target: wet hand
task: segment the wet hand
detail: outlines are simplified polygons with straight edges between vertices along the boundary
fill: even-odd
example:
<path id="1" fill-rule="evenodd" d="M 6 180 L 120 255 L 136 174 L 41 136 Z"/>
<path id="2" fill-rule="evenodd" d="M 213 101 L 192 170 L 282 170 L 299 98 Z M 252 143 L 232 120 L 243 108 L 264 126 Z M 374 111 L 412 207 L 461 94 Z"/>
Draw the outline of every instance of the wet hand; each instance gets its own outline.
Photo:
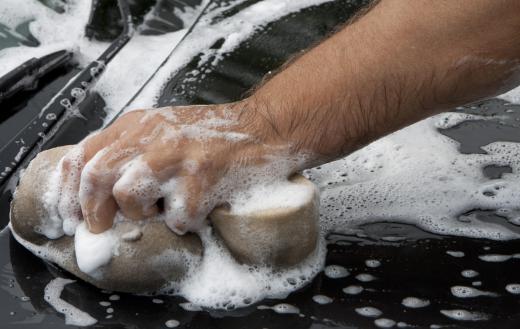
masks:
<path id="1" fill-rule="evenodd" d="M 100 233 L 112 227 L 114 218 L 119 210 L 124 217 L 133 220 L 162 218 L 173 231 L 180 234 L 196 230 L 214 208 L 225 203 L 229 197 L 252 183 L 252 176 L 257 177 L 261 174 L 286 178 L 299 169 L 301 159 L 292 158 L 288 147 L 283 141 L 277 140 L 262 121 L 254 116 L 254 110 L 249 108 L 246 101 L 232 104 L 213 106 L 196 106 L 132 111 L 122 116 L 107 128 L 88 137 L 72 149 L 60 162 L 60 198 L 58 209 L 60 217 L 86 221 L 91 232 Z"/>

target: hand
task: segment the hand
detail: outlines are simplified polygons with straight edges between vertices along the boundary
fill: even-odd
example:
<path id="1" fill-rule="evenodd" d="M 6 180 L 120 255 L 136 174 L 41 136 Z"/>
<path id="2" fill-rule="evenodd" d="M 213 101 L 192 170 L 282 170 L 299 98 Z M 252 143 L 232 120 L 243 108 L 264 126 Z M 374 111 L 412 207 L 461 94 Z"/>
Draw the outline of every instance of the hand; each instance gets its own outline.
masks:
<path id="1" fill-rule="evenodd" d="M 247 187 L 254 175 L 265 173 L 263 178 L 285 179 L 300 168 L 298 159 L 290 159 L 288 146 L 272 137 L 268 128 L 257 118 L 249 102 L 245 102 L 214 106 L 195 106 L 132 111 L 122 116 L 106 129 L 90 136 L 77 145 L 60 162 L 60 186 L 61 194 L 58 210 L 61 218 L 85 219 L 92 233 L 100 233 L 112 227 L 114 217 L 119 210 L 126 218 L 134 220 L 162 217 L 173 231 L 180 234 L 197 229 L 210 212 L 217 206 L 224 204 L 232 195 Z"/>

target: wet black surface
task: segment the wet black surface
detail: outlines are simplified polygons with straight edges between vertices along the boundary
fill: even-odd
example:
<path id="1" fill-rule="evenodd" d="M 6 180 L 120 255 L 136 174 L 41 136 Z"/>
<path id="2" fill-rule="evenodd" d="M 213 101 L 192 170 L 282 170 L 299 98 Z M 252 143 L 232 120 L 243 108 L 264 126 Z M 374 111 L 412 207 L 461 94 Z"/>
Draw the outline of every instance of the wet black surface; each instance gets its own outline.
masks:
<path id="1" fill-rule="evenodd" d="M 504 290 L 507 284 L 520 282 L 520 259 L 513 258 L 500 264 L 481 261 L 478 255 L 494 253 L 511 255 L 520 252 L 520 241 L 500 242 L 462 238 L 443 237 L 426 233 L 412 226 L 392 223 L 376 223 L 362 227 L 362 233 L 355 236 L 331 235 L 326 264 L 343 265 L 351 274 L 342 279 L 331 279 L 321 274 L 310 284 L 282 301 L 263 301 L 263 306 L 285 302 L 298 307 L 301 314 L 278 314 L 270 310 L 258 310 L 256 306 L 227 312 L 217 311 L 186 312 L 179 305 L 183 299 L 161 296 L 163 304 L 152 303 L 152 298 L 120 294 L 120 300 L 111 302 L 114 309 L 113 318 L 107 319 L 107 307 L 100 306 L 99 301 L 107 301 L 110 295 L 82 282 L 67 285 L 62 295 L 65 300 L 89 313 L 99 321 L 95 328 L 165 328 L 165 322 L 170 319 L 178 320 L 183 328 L 374 328 L 374 318 L 363 317 L 355 312 L 357 307 L 372 306 L 381 310 L 384 318 L 405 322 L 418 328 L 428 328 L 433 324 L 456 328 L 518 328 L 520 324 L 520 295 L 514 295 Z M 238 99 L 267 73 L 274 70 L 294 54 L 321 39 L 338 24 L 345 21 L 364 2 L 337 1 L 291 15 L 267 26 L 210 70 L 205 78 L 186 83 L 186 79 L 195 75 L 196 59 L 173 77 L 159 101 L 160 105 L 227 102 Z M 43 300 L 44 286 L 54 277 L 68 275 L 35 257 L 14 241 L 7 231 L 0 236 L 0 328 L 66 328 L 63 318 Z M 520 132 L 516 126 L 520 117 L 520 106 L 508 104 L 500 100 L 491 100 L 458 110 L 476 114 L 484 114 L 502 118 L 501 122 L 487 121 L 465 122 L 442 133 L 459 141 L 461 153 L 483 153 L 481 147 L 495 140 L 520 141 Z M 17 129 L 51 97 L 75 70 L 71 69 L 42 84 L 39 91 L 28 94 L 20 103 L 24 108 L 17 117 L 0 125 L 1 142 Z M 66 124 L 47 147 L 75 142 L 102 123 L 104 101 L 95 93 L 81 109 L 87 119 L 75 118 Z M 451 294 L 450 287 L 457 285 L 471 286 L 474 281 L 481 281 L 479 289 L 498 293 L 498 297 L 457 298 Z M 440 314 L 442 309 L 463 309 L 487 314 L 491 318 L 486 321 L 455 321 Z M 419 309 L 405 308 L 401 303 L 402 299 L 411 296 L 428 299 L 432 305 Z M 475 210 L 476 215 L 519 232 L 517 227 L 490 212 Z M 7 223 L 10 191 L 3 189 L 0 201 L 0 222 Z M 484 170 L 488 177 L 496 179 L 511 168 L 488 167 Z M 350 285 L 361 285 L 365 290 L 358 295 L 347 295 L 341 290 Z M 333 298 L 332 304 L 319 305 L 311 298 L 319 293 Z M 360 282 L 355 276 L 367 272 L 378 278 L 370 282 Z M 460 272 L 471 268 L 481 274 L 474 278 L 464 278 Z M 381 267 L 369 268 L 365 263 L 369 258 L 381 261 Z M 463 251 L 464 257 L 449 256 L 446 251 Z M 257 1 L 246 1 L 242 6 L 247 6 Z M 30 297 L 27 302 L 20 297 Z"/>

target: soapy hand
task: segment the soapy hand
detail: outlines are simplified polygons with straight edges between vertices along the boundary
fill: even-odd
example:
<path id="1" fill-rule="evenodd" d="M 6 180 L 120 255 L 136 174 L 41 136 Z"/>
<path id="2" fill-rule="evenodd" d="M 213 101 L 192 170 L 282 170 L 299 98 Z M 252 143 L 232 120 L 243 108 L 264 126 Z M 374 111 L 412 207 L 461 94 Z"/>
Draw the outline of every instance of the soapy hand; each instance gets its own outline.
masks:
<path id="1" fill-rule="evenodd" d="M 238 193 L 247 192 L 249 186 L 270 180 L 285 179 L 296 171 L 345 156 L 376 139 L 429 116 L 469 102 L 497 95 L 520 83 L 519 1 L 464 0 L 452 2 L 386 0 L 373 2 L 375 6 L 365 14 L 296 59 L 277 74 L 268 79 L 245 101 L 221 106 L 168 108 L 128 113 L 105 130 L 86 139 L 61 161 L 61 195 L 58 207 L 60 216 L 78 221 L 83 217 L 93 233 L 101 232 L 111 227 L 118 209 L 125 217 L 137 220 L 161 215 L 172 230 L 180 233 L 196 229 L 213 208 L 227 202 Z"/>
<path id="2" fill-rule="evenodd" d="M 286 178 L 299 169 L 297 158 L 293 162 L 287 155 L 288 147 L 272 137 L 244 101 L 227 105 L 179 107 L 132 111 L 122 116 L 106 129 L 90 136 L 77 145 L 60 161 L 60 200 L 58 206 L 60 217 L 78 222 L 82 219 L 86 220 L 89 230 L 94 233 L 100 233 L 112 227 L 113 220 L 119 210 L 125 218 L 136 220 L 162 217 L 173 231 L 180 234 L 197 229 L 210 212 L 217 206 L 224 204 L 232 194 L 252 184 L 263 176 Z"/>

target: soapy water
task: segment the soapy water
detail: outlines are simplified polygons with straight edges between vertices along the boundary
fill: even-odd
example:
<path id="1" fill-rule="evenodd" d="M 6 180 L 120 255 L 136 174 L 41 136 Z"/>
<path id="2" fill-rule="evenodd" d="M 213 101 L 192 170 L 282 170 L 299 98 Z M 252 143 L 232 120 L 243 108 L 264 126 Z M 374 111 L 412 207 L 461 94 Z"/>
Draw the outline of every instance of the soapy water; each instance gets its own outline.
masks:
<path id="1" fill-rule="evenodd" d="M 62 313 L 65 317 L 65 323 L 69 325 L 78 326 L 90 326 L 95 324 L 98 322 L 93 317 L 67 302 L 60 297 L 61 294 L 66 285 L 75 282 L 75 280 L 60 278 L 56 278 L 49 283 L 45 288 L 44 295 L 44 299 L 60 313 Z"/>
<path id="2" fill-rule="evenodd" d="M 520 192 L 519 179 L 520 159 L 516 156 L 520 150 L 520 144 L 509 142 L 496 142 L 482 147 L 486 154 L 461 154 L 458 150 L 458 143 L 438 132 L 438 127 L 449 128 L 446 122 L 460 124 L 466 115 L 458 113 L 443 113 L 405 128 L 375 142 L 343 159 L 304 172 L 321 188 L 321 224 L 325 231 L 353 233 L 360 224 L 388 221 L 411 224 L 431 233 L 497 240 L 517 239 L 519 234 L 501 224 L 484 222 L 475 217 L 465 217 L 462 222 L 459 217 L 475 209 L 487 209 L 503 215 L 517 209 Z M 510 166 L 513 172 L 503 174 L 500 179 L 489 179 L 484 174 L 482 169 L 489 165 Z M 447 251 L 452 257 L 463 257 L 464 253 L 456 251 Z"/>
<path id="3" fill-rule="evenodd" d="M 496 297 L 499 295 L 493 292 L 483 291 L 475 288 L 463 286 L 454 286 L 451 288 L 451 292 L 455 297 L 462 298 L 472 298 L 481 296 Z"/>
<path id="4" fill-rule="evenodd" d="M 213 235 L 209 226 L 199 232 L 204 248 L 204 256 L 200 265 L 191 267 L 185 278 L 179 283 L 173 282 L 162 289 L 160 293 L 179 295 L 184 297 L 193 304 L 204 307 L 224 309 L 233 309 L 250 305 L 267 298 L 273 298 L 282 299 L 288 296 L 291 292 L 304 286 L 322 270 L 326 248 L 324 241 L 320 240 L 317 248 L 309 257 L 296 267 L 282 270 L 276 270 L 268 266 L 259 266 L 239 265 L 227 250 Z"/>
<path id="5" fill-rule="evenodd" d="M 483 222 L 475 218 L 460 222 L 459 217 L 472 209 L 490 209 L 504 216 L 515 214 L 520 194 L 518 144 L 502 142 L 493 143 L 484 147 L 486 154 L 460 154 L 457 143 L 437 132 L 439 128 L 445 129 L 475 118 L 461 113 L 446 113 L 420 122 L 375 142 L 346 158 L 305 172 L 321 189 L 321 234 L 329 232 L 353 233 L 358 231 L 360 225 L 385 220 L 416 225 L 429 232 L 446 235 L 503 240 L 518 238 L 518 234 L 499 224 Z M 208 234 L 204 243 L 208 257 L 196 276 L 188 278 L 184 287 L 170 287 L 164 291 L 182 295 L 197 305 L 228 308 L 244 306 L 267 297 L 282 297 L 305 284 L 320 271 L 325 251 L 323 244 L 310 261 L 300 268 L 287 271 L 281 280 L 268 269 L 252 269 L 238 265 Z M 200 66 L 211 60 L 213 65 L 262 25 L 305 7 L 326 1 L 262 1 L 219 25 L 203 22 L 177 51 L 174 61 L 169 61 L 129 108 L 152 106 L 166 80 L 197 53 L 204 51 Z M 59 16 L 35 1 L 30 1 L 14 13 L 3 8 L 17 8 L 19 1 L 3 0 L 0 13 L 2 21 L 8 16 L 10 27 L 32 18 L 31 32 L 41 43 L 40 47 L 9 48 L 0 51 L 1 70 L 7 71 L 30 57 L 40 56 L 63 47 L 75 50 L 81 64 L 95 58 L 107 44 L 84 39 L 82 32 L 89 8 L 89 2 L 73 1 L 67 6 L 67 15 Z M 137 49 L 150 48 L 158 54 L 153 60 L 160 63 L 172 49 L 163 46 L 181 38 L 181 31 L 154 37 L 137 35 L 106 70 L 97 87 L 107 102 L 108 121 L 126 104 L 128 94 L 132 95 L 149 76 L 154 65 L 135 65 L 143 60 Z M 483 320 L 484 315 L 463 310 L 444 310 L 441 314 L 457 320 Z M 485 177 L 481 170 L 488 165 L 511 166 L 512 172 L 494 180 Z M 506 261 L 515 255 L 482 255 L 481 261 Z M 216 40 L 223 37 L 227 40 L 220 49 L 207 50 Z M 351 286 L 344 289 L 345 294 L 362 293 L 362 286 Z M 120 79 L 122 73 L 136 69 L 135 79 Z M 239 22 L 249 24 L 239 34 L 233 33 Z M 520 91 L 514 91 L 504 96 L 507 100 L 516 100 Z M 215 292 L 207 293 L 216 281 L 221 285 Z M 66 17 L 65 25 L 49 23 L 57 18 L 61 20 Z M 275 311 L 282 312 L 289 307 L 280 305 Z M 265 292 L 267 286 L 277 293 Z M 293 281 L 303 273 L 304 279 Z M 223 280 L 228 275 L 236 280 Z M 388 322 L 378 319 L 381 326 Z M 455 257 L 461 254 L 450 254 Z"/>
<path id="6" fill-rule="evenodd" d="M 430 301 L 426 299 L 423 299 L 415 297 L 407 297 L 402 300 L 402 305 L 408 308 L 421 308 L 426 307 L 430 305 Z"/>
<path id="7" fill-rule="evenodd" d="M 478 312 L 474 312 L 462 309 L 455 309 L 453 310 L 441 310 L 440 313 L 451 319 L 462 321 L 478 321 L 487 320 L 489 317 L 489 315 L 482 313 Z"/>
<path id="8" fill-rule="evenodd" d="M 380 310 L 374 307 L 368 306 L 367 306 L 365 307 L 356 308 L 355 311 L 357 313 L 360 315 L 367 317 L 378 317 L 384 313 Z"/>

